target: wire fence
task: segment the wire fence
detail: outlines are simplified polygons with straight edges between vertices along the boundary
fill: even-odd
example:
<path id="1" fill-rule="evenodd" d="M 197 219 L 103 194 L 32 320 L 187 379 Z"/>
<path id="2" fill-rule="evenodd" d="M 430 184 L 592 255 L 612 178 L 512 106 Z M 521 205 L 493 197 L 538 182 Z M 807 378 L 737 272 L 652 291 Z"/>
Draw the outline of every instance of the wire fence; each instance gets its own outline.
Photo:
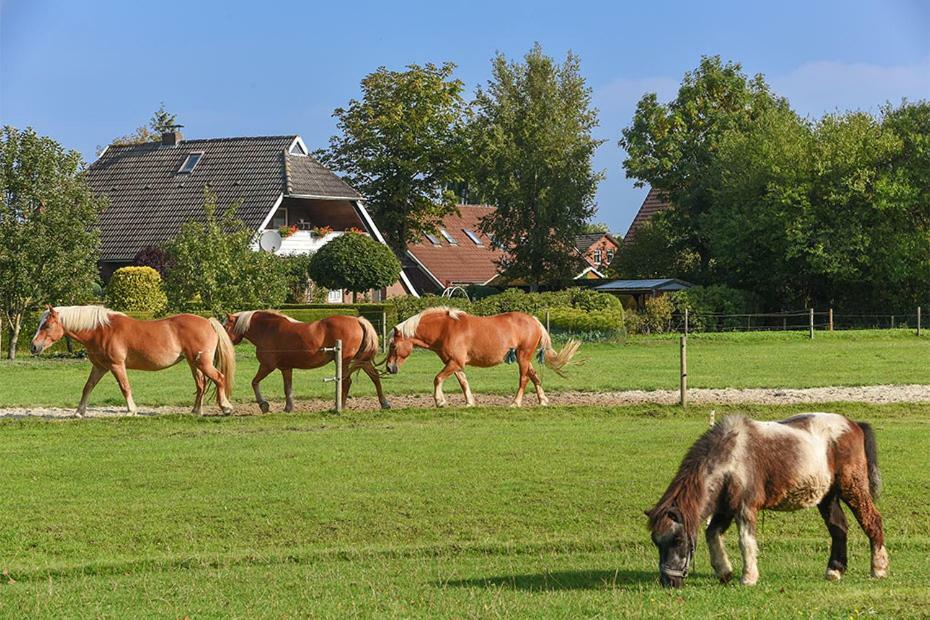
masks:
<path id="1" fill-rule="evenodd" d="M 680 333 L 778 331 L 805 331 L 810 332 L 867 329 L 904 329 L 913 330 L 920 334 L 926 320 L 919 306 L 914 312 L 907 313 L 873 314 L 838 313 L 830 309 L 823 311 L 809 309 L 768 313 L 675 313 L 668 323 L 667 331 Z"/>

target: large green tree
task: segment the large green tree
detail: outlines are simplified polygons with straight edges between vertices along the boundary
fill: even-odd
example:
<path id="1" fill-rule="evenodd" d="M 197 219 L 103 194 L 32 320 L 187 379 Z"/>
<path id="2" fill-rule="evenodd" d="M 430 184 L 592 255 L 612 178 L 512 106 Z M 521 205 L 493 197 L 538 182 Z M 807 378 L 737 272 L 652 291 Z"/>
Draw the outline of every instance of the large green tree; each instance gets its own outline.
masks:
<path id="1" fill-rule="evenodd" d="M 593 170 L 592 158 L 600 142 L 591 133 L 597 125 L 597 111 L 591 105 L 591 91 L 581 74 L 579 58 L 570 52 L 560 65 L 536 44 L 521 62 L 511 62 L 499 53 L 492 62 L 492 78 L 486 87 L 477 91 L 469 130 L 470 148 L 469 190 L 482 201 L 495 205 L 496 211 L 482 222 L 482 229 L 493 237 L 495 243 L 508 251 L 501 264 L 506 277 L 526 280 L 534 291 L 541 285 L 564 282 L 577 272 L 575 239 L 595 212 L 594 197 L 601 174 Z"/>
<path id="2" fill-rule="evenodd" d="M 21 131 L 7 125 L 0 133 L 0 310 L 8 333 L 7 356 L 13 360 L 25 315 L 46 303 L 61 304 L 72 303 L 89 298 L 96 279 L 99 247 L 98 216 L 105 203 L 92 195 L 81 174 L 83 163 L 78 153 L 63 148 L 56 142 L 29 129 Z"/>
<path id="3" fill-rule="evenodd" d="M 112 140 L 111 145 L 125 145 L 142 144 L 160 140 L 161 134 L 174 130 L 177 125 L 176 115 L 167 111 L 163 102 L 159 105 L 159 109 L 154 112 L 147 125 L 143 125 L 136 128 L 132 133 L 120 136 Z M 103 151 L 104 147 L 98 145 L 97 150 L 98 155 Z"/>
<path id="4" fill-rule="evenodd" d="M 347 181 L 365 196 L 369 210 L 391 246 L 401 252 L 408 242 L 436 229 L 444 216 L 456 211 L 456 195 L 449 188 L 459 183 L 462 150 L 463 84 L 453 77 L 454 63 L 440 65 L 409 65 L 405 71 L 392 71 L 383 67 L 365 77 L 361 82 L 362 96 L 360 100 L 351 100 L 346 108 L 337 108 L 333 115 L 338 121 L 339 134 L 331 138 L 328 150 L 317 151 L 315 155 L 327 166 L 344 174 Z"/>

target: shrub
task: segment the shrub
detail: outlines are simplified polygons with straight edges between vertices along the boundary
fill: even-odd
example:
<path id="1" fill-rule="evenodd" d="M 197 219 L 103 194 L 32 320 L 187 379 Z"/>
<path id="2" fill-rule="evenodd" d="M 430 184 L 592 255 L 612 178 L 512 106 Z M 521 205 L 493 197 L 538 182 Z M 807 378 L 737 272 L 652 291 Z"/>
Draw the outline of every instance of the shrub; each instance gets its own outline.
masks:
<path id="1" fill-rule="evenodd" d="M 294 255 L 282 256 L 278 257 L 282 264 L 287 286 L 286 303 L 305 303 L 312 300 L 317 290 L 321 288 L 313 285 L 309 273 L 312 254 L 296 254 Z"/>
<path id="2" fill-rule="evenodd" d="M 647 333 L 663 333 L 669 330 L 670 325 L 674 309 L 674 305 L 671 298 L 667 295 L 659 295 L 659 296 L 647 298 L 645 302 L 645 308 L 642 314 L 643 328 Z"/>
<path id="3" fill-rule="evenodd" d="M 738 314 L 750 312 L 753 306 L 751 293 L 721 285 L 696 286 L 690 289 L 676 292 L 669 295 L 677 312 L 682 313 L 687 309 L 689 313 L 689 329 L 694 331 L 713 330 L 719 327 L 726 329 L 742 324 L 741 319 L 733 317 L 719 320 L 715 317 L 707 315 L 718 314 Z"/>
<path id="4" fill-rule="evenodd" d="M 135 266 L 145 266 L 153 268 L 162 276 L 166 273 L 170 265 L 170 259 L 167 253 L 160 247 L 148 245 L 139 250 L 133 259 L 132 264 Z"/>
<path id="5" fill-rule="evenodd" d="M 362 234 L 349 233 L 338 237 L 327 243 L 314 254 L 309 264 L 309 273 L 311 278 L 320 285 L 333 290 L 343 289 L 358 293 L 389 286 L 398 280 L 402 265 L 392 251 L 386 246 Z"/>
<path id="6" fill-rule="evenodd" d="M 165 311 L 167 304 L 167 298 L 163 288 L 160 273 L 151 267 L 145 266 L 131 266 L 120 268 L 115 271 L 106 287 L 106 303 L 112 309 L 122 311 L 149 312 L 157 315 Z"/>
<path id="7" fill-rule="evenodd" d="M 558 307 L 549 309 L 549 323 L 552 334 L 561 332 L 576 335 L 590 335 L 595 334 L 605 339 L 612 339 L 620 336 L 624 333 L 623 313 L 603 310 L 588 311 L 577 308 Z"/>

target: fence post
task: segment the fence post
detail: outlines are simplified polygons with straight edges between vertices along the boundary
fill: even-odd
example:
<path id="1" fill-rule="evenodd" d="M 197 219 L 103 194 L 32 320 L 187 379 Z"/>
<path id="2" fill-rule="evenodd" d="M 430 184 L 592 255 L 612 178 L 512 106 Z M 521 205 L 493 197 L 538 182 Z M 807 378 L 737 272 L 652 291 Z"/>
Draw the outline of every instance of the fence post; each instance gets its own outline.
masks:
<path id="1" fill-rule="evenodd" d="M 894 329 L 895 327 L 895 315 L 891 315 L 891 329 Z"/>
<path id="2" fill-rule="evenodd" d="M 687 407 L 687 337 L 683 335 L 680 338 L 680 405 L 683 407 Z"/>
<path id="3" fill-rule="evenodd" d="M 832 332 L 834 329 L 833 308 L 831 306 L 828 311 L 828 330 Z"/>
<path id="4" fill-rule="evenodd" d="M 809 335 L 810 339 L 814 339 L 814 309 L 810 307 L 809 314 Z"/>
<path id="5" fill-rule="evenodd" d="M 343 347 L 341 339 L 336 341 L 334 347 L 324 347 L 323 351 L 334 352 L 334 359 L 336 366 L 336 372 L 334 377 L 328 377 L 324 378 L 324 382 L 335 382 L 335 412 L 340 414 L 343 410 L 342 390 L 343 378 L 342 353 Z"/>
<path id="6" fill-rule="evenodd" d="M 382 352 L 386 352 L 388 347 L 387 338 L 386 312 L 383 310 L 382 313 L 382 348 Z"/>
<path id="7" fill-rule="evenodd" d="M 922 307 L 918 306 L 917 311 L 917 336 L 920 337 L 921 335 L 921 308 Z"/>
<path id="8" fill-rule="evenodd" d="M 687 307 L 684 312 L 684 335 L 687 336 L 689 332 L 689 310 Z"/>

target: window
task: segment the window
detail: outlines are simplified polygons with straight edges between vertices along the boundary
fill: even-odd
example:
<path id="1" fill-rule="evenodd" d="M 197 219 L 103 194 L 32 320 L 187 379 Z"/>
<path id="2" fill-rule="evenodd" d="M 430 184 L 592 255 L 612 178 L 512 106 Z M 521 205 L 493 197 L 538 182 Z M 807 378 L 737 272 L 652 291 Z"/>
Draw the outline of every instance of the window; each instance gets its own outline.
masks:
<path id="1" fill-rule="evenodd" d="M 608 250 L 607 253 L 607 259 L 608 263 L 612 262 L 615 255 L 615 251 L 613 250 Z"/>
<path id="2" fill-rule="evenodd" d="M 596 264 L 600 264 L 602 260 L 602 249 L 598 249 L 593 252 L 593 259 Z"/>
<path id="3" fill-rule="evenodd" d="M 181 167 L 178 171 L 179 174 L 183 173 L 187 174 L 191 173 L 199 162 L 203 155 L 203 152 L 193 152 L 188 154 Z"/>
<path id="4" fill-rule="evenodd" d="M 475 232 L 469 229 L 462 229 L 464 233 L 468 236 L 469 239 L 479 246 L 483 245 L 481 240 Z"/>
<path id="5" fill-rule="evenodd" d="M 441 245 L 441 244 L 438 238 L 433 235 L 429 233 L 425 233 L 424 236 L 434 245 Z"/>
<path id="6" fill-rule="evenodd" d="M 449 243 L 453 245 L 457 245 L 457 241 L 451 236 L 449 232 L 444 229 L 440 229 L 440 232 L 443 237 Z"/>
<path id="7" fill-rule="evenodd" d="M 327 303 L 342 303 L 343 299 L 343 290 L 329 290 L 327 297 Z"/>
<path id="8" fill-rule="evenodd" d="M 275 229 L 288 225 L 287 209 L 283 207 L 278 209 L 272 217 L 269 226 L 270 228 Z"/>
<path id="9" fill-rule="evenodd" d="M 303 156 L 308 155 L 302 146 L 300 141 L 296 140 L 288 152 L 292 155 Z"/>

